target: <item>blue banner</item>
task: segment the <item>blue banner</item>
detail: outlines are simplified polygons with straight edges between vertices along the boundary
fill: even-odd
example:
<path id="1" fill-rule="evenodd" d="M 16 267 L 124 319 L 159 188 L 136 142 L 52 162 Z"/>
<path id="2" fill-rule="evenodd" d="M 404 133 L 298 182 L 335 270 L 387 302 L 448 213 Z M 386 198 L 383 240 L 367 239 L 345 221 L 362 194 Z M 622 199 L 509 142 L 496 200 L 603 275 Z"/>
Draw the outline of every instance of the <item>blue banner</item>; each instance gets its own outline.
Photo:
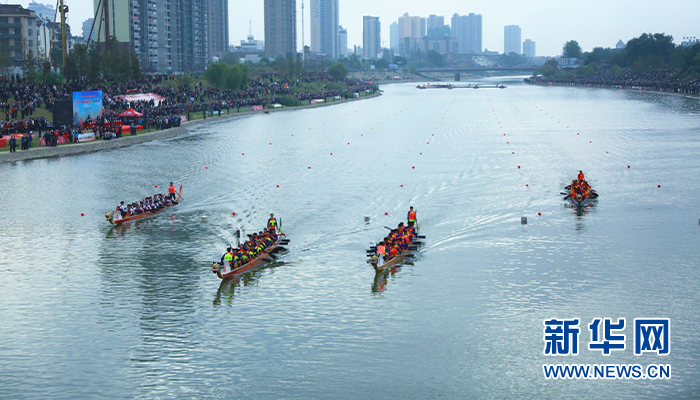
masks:
<path id="1" fill-rule="evenodd" d="M 102 91 L 90 91 L 88 92 L 73 92 L 73 116 L 74 122 L 81 124 L 89 118 L 93 121 L 99 116 L 102 116 L 104 112 L 103 103 L 103 95 Z"/>

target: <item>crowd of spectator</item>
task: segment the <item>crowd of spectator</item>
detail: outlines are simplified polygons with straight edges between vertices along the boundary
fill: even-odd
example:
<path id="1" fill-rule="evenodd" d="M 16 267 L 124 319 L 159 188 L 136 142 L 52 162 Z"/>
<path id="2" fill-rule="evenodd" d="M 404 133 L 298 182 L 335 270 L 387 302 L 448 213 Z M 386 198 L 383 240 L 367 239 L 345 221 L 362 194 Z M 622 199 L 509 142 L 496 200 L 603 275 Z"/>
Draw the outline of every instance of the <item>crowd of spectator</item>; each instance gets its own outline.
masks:
<path id="1" fill-rule="evenodd" d="M 265 74 L 250 80 L 246 88 L 238 90 L 222 90 L 206 87 L 200 82 L 179 88 L 177 75 L 147 75 L 138 80 L 115 83 L 93 83 L 84 78 L 73 79 L 62 85 L 39 84 L 18 76 L 0 77 L 0 111 L 5 113 L 5 118 L 0 121 L 0 135 L 19 134 L 38 131 L 40 138 L 43 131 L 57 137 L 67 132 L 71 135 L 86 128 L 75 126 L 54 127 L 44 117 L 34 118 L 33 113 L 42 106 L 51 113 L 56 100 L 70 100 L 73 92 L 99 90 L 103 92 L 104 115 L 95 119 L 94 131 L 97 138 L 109 138 L 118 137 L 112 123 L 118 120 L 117 115 L 131 108 L 145 115 L 137 120 L 146 128 L 166 129 L 181 125 L 180 115 L 189 118 L 196 113 L 210 113 L 235 110 L 239 113 L 241 108 L 277 103 L 285 96 L 294 97 L 300 100 L 307 100 L 337 96 L 361 90 L 376 91 L 376 86 L 367 82 L 348 79 L 335 79 L 326 73 L 306 73 L 299 75 Z M 300 85 L 323 81 L 342 85 L 343 89 L 323 90 L 311 93 L 301 90 Z M 160 101 L 128 101 L 120 96 L 138 93 L 155 93 L 165 99 Z"/>
<path id="2" fill-rule="evenodd" d="M 679 70 L 666 68 L 667 69 L 650 69 L 641 71 L 632 69 L 625 69 L 619 74 L 615 74 L 609 69 L 601 69 L 596 74 L 588 76 L 578 75 L 566 78 L 548 78 L 541 76 L 536 76 L 526 79 L 527 83 L 605 87 L 663 91 L 694 95 L 700 95 L 700 79 L 682 81 L 674 77 L 678 74 Z"/>

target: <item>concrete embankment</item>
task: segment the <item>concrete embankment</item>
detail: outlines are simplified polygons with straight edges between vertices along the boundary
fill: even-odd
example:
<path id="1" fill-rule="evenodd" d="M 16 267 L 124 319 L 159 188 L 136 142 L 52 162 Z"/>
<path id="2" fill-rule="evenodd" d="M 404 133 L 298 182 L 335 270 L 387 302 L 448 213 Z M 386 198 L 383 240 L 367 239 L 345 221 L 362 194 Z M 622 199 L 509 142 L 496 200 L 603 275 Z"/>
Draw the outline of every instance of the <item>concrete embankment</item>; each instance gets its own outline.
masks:
<path id="1" fill-rule="evenodd" d="M 255 115 L 261 112 L 238 113 L 224 114 L 220 117 L 215 117 L 183 123 L 180 127 L 132 136 L 127 135 L 117 139 L 105 141 L 99 140 L 90 142 L 66 145 L 55 147 L 41 147 L 23 151 L 19 150 L 13 153 L 5 152 L 0 153 L 0 162 L 11 162 L 45 158 L 69 156 L 73 155 L 132 146 L 151 141 L 169 139 L 187 132 L 191 128 L 206 123 L 212 123 Z M 330 102 L 309 106 L 273 109 L 268 110 L 271 113 L 302 110 L 348 103 L 348 102 L 369 99 L 382 95 L 380 90 L 370 96 Z"/>
<path id="2" fill-rule="evenodd" d="M 656 86 L 645 86 L 623 85 L 601 84 L 584 84 L 565 82 L 526 82 L 525 83 L 533 85 L 549 87 L 556 86 L 591 88 L 612 89 L 633 91 L 636 92 L 644 92 L 660 94 L 683 96 L 684 97 L 696 99 L 700 97 L 700 93 L 689 89 L 675 90 L 671 88 L 667 88 Z"/>

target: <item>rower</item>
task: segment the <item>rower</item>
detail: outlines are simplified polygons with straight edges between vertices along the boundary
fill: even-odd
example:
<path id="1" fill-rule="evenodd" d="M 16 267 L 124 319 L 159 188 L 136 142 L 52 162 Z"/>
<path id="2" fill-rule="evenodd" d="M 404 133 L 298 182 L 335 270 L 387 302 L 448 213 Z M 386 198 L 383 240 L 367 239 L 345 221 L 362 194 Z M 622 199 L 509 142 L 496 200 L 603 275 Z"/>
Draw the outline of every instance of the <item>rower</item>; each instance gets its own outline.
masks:
<path id="1" fill-rule="evenodd" d="M 232 268 L 232 266 L 233 256 L 231 247 L 228 247 L 226 253 L 222 256 L 221 261 L 221 265 L 224 266 L 224 273 L 225 273 L 229 272 L 229 268 L 233 269 Z"/>
<path id="2" fill-rule="evenodd" d="M 275 219 L 273 214 L 271 212 L 270 217 L 270 218 L 268 221 L 268 229 L 272 232 L 276 231 L 277 223 L 276 219 Z"/>
<path id="3" fill-rule="evenodd" d="M 414 210 L 413 206 L 411 206 L 409 212 L 408 210 L 407 219 L 409 224 L 417 225 L 416 224 L 416 210 Z"/>
<path id="4" fill-rule="evenodd" d="M 176 196 L 176 190 L 174 185 L 173 182 L 170 182 L 168 190 L 169 196 L 173 201 L 175 200 Z"/>
<path id="5" fill-rule="evenodd" d="M 381 241 L 377 246 L 376 251 L 377 256 L 386 256 L 387 254 L 387 249 L 385 245 L 385 241 Z"/>
<path id="6" fill-rule="evenodd" d="M 121 216 L 123 219 L 126 215 L 126 208 L 124 204 L 124 201 L 121 201 L 119 205 L 117 207 L 117 212 L 118 210 L 121 214 Z"/>

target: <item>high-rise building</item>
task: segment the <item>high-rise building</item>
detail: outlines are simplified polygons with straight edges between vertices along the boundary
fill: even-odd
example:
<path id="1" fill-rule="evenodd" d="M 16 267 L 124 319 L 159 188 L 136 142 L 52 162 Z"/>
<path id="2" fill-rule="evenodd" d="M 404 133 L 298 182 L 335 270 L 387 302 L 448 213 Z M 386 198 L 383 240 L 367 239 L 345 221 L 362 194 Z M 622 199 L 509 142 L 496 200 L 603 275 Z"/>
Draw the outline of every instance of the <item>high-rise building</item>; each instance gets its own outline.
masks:
<path id="1" fill-rule="evenodd" d="M 535 57 L 536 55 L 536 43 L 530 39 L 526 39 L 523 43 L 523 54 L 527 57 Z"/>
<path id="2" fill-rule="evenodd" d="M 163 8 L 169 9 L 172 3 L 176 4 L 176 9 L 179 13 L 179 42 L 177 47 L 182 71 L 203 71 L 211 60 L 209 54 L 209 43 L 208 10 L 209 0 L 156 0 L 159 7 L 158 42 L 160 47 L 166 46 L 172 39 L 159 33 L 167 31 L 168 14 Z M 167 63 L 167 58 L 160 56 L 161 64 L 165 59 Z"/>
<path id="3" fill-rule="evenodd" d="M 420 34 L 421 38 L 426 36 L 427 34 L 427 19 L 425 18 L 421 18 L 421 23 Z"/>
<path id="4" fill-rule="evenodd" d="M 398 22 L 395 21 L 390 24 L 390 47 L 392 51 L 396 54 L 400 53 L 399 52 L 399 37 Z"/>
<path id="5" fill-rule="evenodd" d="M 363 16 L 363 47 L 364 57 L 367 58 L 373 59 L 377 58 L 381 48 L 381 29 L 379 17 L 367 16 Z"/>
<path id="6" fill-rule="evenodd" d="M 328 56 L 333 59 L 337 59 L 339 55 L 338 43 L 339 21 L 339 0 L 311 0 L 311 51 L 318 54 Z"/>
<path id="7" fill-rule="evenodd" d="M 265 16 L 265 53 L 267 57 L 271 57 L 282 56 L 290 58 L 294 58 L 296 54 L 297 39 L 296 32 L 296 0 L 264 0 Z"/>
<path id="8" fill-rule="evenodd" d="M 148 72 L 167 71 L 202 71 L 210 61 L 209 50 L 209 2 L 216 4 L 216 0 L 141 0 L 119 1 L 114 0 L 109 2 L 109 36 L 114 38 L 119 42 L 131 46 L 139 57 L 143 69 Z M 93 35 L 100 43 L 105 41 L 106 24 L 102 12 L 104 1 L 94 0 L 94 7 L 99 9 L 99 18 L 95 24 Z"/>
<path id="9" fill-rule="evenodd" d="M 56 10 L 54 6 L 50 4 L 44 4 L 38 3 L 35 1 L 31 1 L 27 7 L 27 9 L 35 11 L 35 15 L 39 18 L 48 20 L 53 22 L 56 15 Z M 60 20 L 60 15 L 55 19 Z"/>
<path id="10" fill-rule="evenodd" d="M 522 54 L 521 47 L 521 28 L 516 25 L 509 25 L 504 27 L 504 54 L 509 54 L 512 52 L 518 54 Z"/>
<path id="11" fill-rule="evenodd" d="M 444 24 L 444 16 L 430 15 L 427 20 L 427 27 L 428 33 L 431 28 L 441 26 L 445 25 Z"/>
<path id="12" fill-rule="evenodd" d="M 208 24 L 209 32 L 209 58 L 217 57 L 221 59 L 228 54 L 229 41 L 228 0 L 209 0 L 208 8 L 209 18 Z"/>
<path id="13" fill-rule="evenodd" d="M 421 51 L 423 43 L 423 36 L 421 31 L 422 27 L 422 18 L 417 16 L 410 16 L 407 12 L 403 16 L 399 17 L 398 22 L 399 54 L 404 55 L 408 55 L 415 51 Z"/>
<path id="14" fill-rule="evenodd" d="M 25 54 L 31 54 L 34 58 L 38 58 L 39 52 L 37 31 L 37 17 L 34 10 L 25 9 L 20 5 L 0 5 L 0 52 L 9 55 L 10 60 L 16 63 L 23 59 Z"/>
<path id="15" fill-rule="evenodd" d="M 339 57 L 341 56 L 346 57 L 347 55 L 348 50 L 347 45 L 347 29 L 346 29 L 341 26 L 339 26 L 338 33 L 338 45 Z"/>
<path id="16" fill-rule="evenodd" d="M 94 18 L 89 18 L 83 22 L 82 27 L 82 35 L 85 41 L 92 40 L 89 36 L 93 27 Z M 92 32 L 92 38 L 94 38 L 96 34 L 96 30 Z"/>
<path id="17" fill-rule="evenodd" d="M 473 54 L 482 53 L 482 16 L 479 14 L 470 13 L 469 15 L 463 16 L 456 14 L 452 17 L 452 26 L 451 35 L 457 39 L 458 43 L 458 52 L 465 54 L 469 53 Z"/>

